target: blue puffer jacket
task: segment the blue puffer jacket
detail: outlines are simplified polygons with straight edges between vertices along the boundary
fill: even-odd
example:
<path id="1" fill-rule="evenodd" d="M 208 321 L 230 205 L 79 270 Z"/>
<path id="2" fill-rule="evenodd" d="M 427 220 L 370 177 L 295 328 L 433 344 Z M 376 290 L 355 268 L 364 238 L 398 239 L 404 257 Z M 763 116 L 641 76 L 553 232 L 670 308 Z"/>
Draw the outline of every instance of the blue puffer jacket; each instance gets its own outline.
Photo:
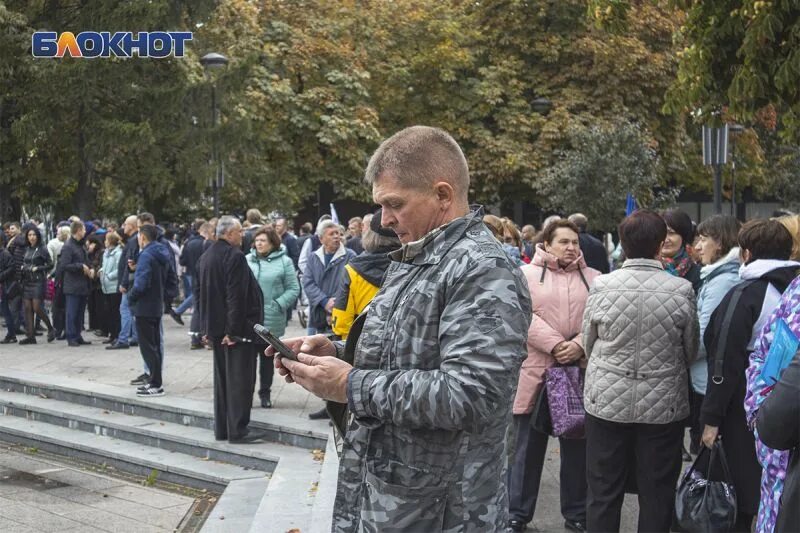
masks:
<path id="1" fill-rule="evenodd" d="M 172 259 L 171 253 L 163 243 L 153 242 L 139 252 L 136 269 L 133 275 L 133 283 L 128 293 L 128 301 L 135 317 L 161 317 L 164 312 L 164 295 L 165 287 L 169 273 L 169 264 Z"/>
<path id="2" fill-rule="evenodd" d="M 264 318 L 263 325 L 269 329 L 273 334 L 279 337 L 284 336 L 287 320 L 286 312 L 296 301 L 299 295 L 299 284 L 291 258 L 287 254 L 286 248 L 282 245 L 280 249 L 272 252 L 265 257 L 261 257 L 253 250 L 247 256 L 247 263 L 253 274 L 262 292 L 264 305 Z"/>
<path id="3" fill-rule="evenodd" d="M 726 256 L 714 263 L 703 267 L 700 274 L 702 285 L 698 294 L 697 306 L 700 331 L 700 339 L 704 338 L 706 328 L 714 311 L 728 292 L 732 288 L 740 282 L 739 273 L 739 247 L 734 247 Z M 690 373 L 693 389 L 697 392 L 704 395 L 706 391 L 708 378 L 708 366 L 704 342 L 699 344 L 698 357 L 692 364 L 690 368 Z"/>

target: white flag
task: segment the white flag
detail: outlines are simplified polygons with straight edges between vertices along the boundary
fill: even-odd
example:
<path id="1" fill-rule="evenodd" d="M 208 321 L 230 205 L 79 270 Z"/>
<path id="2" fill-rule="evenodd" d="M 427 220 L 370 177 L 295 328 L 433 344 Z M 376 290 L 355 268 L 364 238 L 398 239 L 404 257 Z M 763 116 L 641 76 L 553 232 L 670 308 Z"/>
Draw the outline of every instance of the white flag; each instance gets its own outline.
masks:
<path id="1" fill-rule="evenodd" d="M 333 203 L 330 203 L 330 212 L 332 220 L 337 224 L 340 224 L 339 220 L 338 215 L 335 208 Z"/>

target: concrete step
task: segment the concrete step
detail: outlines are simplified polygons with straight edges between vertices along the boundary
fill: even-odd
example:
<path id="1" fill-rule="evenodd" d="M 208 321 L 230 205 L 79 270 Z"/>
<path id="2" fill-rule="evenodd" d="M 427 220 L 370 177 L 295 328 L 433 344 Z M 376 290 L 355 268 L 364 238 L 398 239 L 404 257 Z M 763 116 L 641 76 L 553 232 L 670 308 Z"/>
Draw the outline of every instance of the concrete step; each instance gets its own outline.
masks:
<path id="1" fill-rule="evenodd" d="M 111 437 L 206 459 L 224 462 L 271 473 L 280 460 L 295 462 L 312 453 L 308 450 L 271 442 L 249 445 L 233 445 L 223 441 L 216 441 L 212 430 L 199 427 L 181 425 L 113 411 L 15 392 L 0 391 L 0 413 Z"/>
<path id="2" fill-rule="evenodd" d="M 322 482 L 321 473 L 327 468 L 330 458 L 326 451 L 323 458 L 322 450 L 319 450 L 315 459 L 292 463 L 281 461 L 273 472 L 266 492 L 261 500 L 248 531 L 252 533 L 285 533 L 291 531 L 307 532 L 316 519 L 326 521 L 326 531 L 330 531 L 330 517 L 326 517 L 324 512 L 315 514 L 314 510 L 321 498 L 332 495 L 319 493 Z M 333 507 L 333 499 L 330 503 L 331 514 Z M 244 533 L 240 531 L 229 530 L 233 533 Z M 204 528 L 201 533 L 210 533 Z M 213 522 L 210 517 L 206 524 Z"/>
<path id="3" fill-rule="evenodd" d="M 149 477 L 155 469 L 158 479 L 174 483 L 221 493 L 231 481 L 245 479 L 262 479 L 269 475 L 264 472 L 175 452 L 110 437 L 14 416 L 0 416 L 0 440 L 43 450 L 100 464 L 104 463 L 119 470 Z"/>
<path id="4" fill-rule="evenodd" d="M 312 509 L 309 533 L 330 533 L 336 495 L 338 478 L 339 460 L 332 431 L 331 431 L 319 480 L 316 497 Z"/>
<path id="5" fill-rule="evenodd" d="M 6 369 L 0 372 L 0 389 L 42 397 L 181 425 L 213 430 L 214 422 L 212 403 L 170 396 L 168 391 L 164 397 L 142 399 L 135 396 L 135 387 L 123 388 L 56 376 L 44 375 Z M 251 427 L 266 431 L 268 441 L 311 450 L 324 450 L 327 442 L 327 421 L 312 421 L 255 409 L 251 416 Z"/>

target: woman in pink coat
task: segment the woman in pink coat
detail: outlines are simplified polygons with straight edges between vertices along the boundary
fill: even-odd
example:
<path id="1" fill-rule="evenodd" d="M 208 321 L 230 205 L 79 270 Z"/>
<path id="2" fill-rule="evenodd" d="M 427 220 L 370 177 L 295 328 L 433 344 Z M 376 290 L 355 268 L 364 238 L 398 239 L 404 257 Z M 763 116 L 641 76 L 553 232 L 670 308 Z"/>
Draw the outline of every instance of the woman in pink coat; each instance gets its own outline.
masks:
<path id="1" fill-rule="evenodd" d="M 579 246 L 578 227 L 566 220 L 558 220 L 547 226 L 543 232 L 543 242 L 536 247 L 533 262 L 520 268 L 526 277 L 532 298 L 534 315 L 528 334 L 528 355 L 522 366 L 513 410 L 517 439 L 514 462 L 509 471 L 509 527 L 514 531 L 523 531 L 534 514 L 549 436 L 534 429 L 531 422 L 531 416 L 544 379 L 545 370 L 557 364 L 579 364 L 584 367 L 586 362 L 580 334 L 585 306 L 590 288 L 600 272 L 587 267 Z M 585 531 L 586 505 L 586 454 L 585 439 L 560 439 L 561 462 L 560 481 L 561 512 L 565 520 L 565 528 L 574 531 Z"/>

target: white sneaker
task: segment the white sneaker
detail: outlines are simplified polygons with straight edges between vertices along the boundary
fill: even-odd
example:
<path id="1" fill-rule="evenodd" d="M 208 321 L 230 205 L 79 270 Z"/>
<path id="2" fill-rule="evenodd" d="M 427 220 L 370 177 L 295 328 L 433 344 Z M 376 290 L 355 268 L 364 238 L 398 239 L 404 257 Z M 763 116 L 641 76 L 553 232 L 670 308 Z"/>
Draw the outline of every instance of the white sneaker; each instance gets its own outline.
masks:
<path id="1" fill-rule="evenodd" d="M 165 393 L 163 388 L 158 388 L 150 386 L 151 387 L 137 389 L 136 396 L 145 397 L 150 397 L 163 396 Z"/>

